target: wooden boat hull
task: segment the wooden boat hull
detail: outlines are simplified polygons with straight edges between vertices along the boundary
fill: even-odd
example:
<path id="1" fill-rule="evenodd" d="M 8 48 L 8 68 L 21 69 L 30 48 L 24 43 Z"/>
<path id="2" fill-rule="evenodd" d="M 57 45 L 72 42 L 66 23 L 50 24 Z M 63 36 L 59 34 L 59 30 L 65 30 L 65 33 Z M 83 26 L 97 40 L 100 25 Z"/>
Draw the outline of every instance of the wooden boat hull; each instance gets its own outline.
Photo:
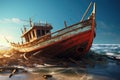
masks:
<path id="1" fill-rule="evenodd" d="M 27 42 L 24 44 L 20 44 L 10 43 L 12 48 L 13 48 L 18 51 L 25 53 L 32 54 L 33 56 L 37 56 L 37 57 L 41 56 L 50 57 L 48 58 L 56 56 L 67 57 L 75 57 L 80 56 L 86 54 L 89 50 L 92 44 L 93 40 L 95 36 L 95 3 L 93 9 L 92 13 L 87 20 L 83 20 L 84 16 L 82 19 L 82 21 L 69 26 L 67 26 L 64 28 L 53 33 L 47 34 L 46 35 L 36 39 L 36 40 L 31 41 L 27 43 Z"/>
<path id="2" fill-rule="evenodd" d="M 71 37 L 56 43 L 52 45 L 46 47 L 42 49 L 41 50 L 37 55 L 35 53 L 36 58 L 38 56 L 39 58 L 39 56 L 52 57 L 56 56 L 61 57 L 79 57 L 77 56 L 81 57 L 79 56 L 86 54 L 89 50 L 91 45 L 88 44 L 89 42 L 91 30 L 84 32 L 79 34 L 75 36 L 73 36 Z M 86 48 L 89 46 L 89 49 Z M 32 54 L 34 52 L 33 50 Z M 38 49 L 39 51 L 39 48 Z"/>
<path id="3" fill-rule="evenodd" d="M 27 45 L 21 45 L 17 46 L 12 44 L 12 46 L 15 50 L 26 53 L 31 54 L 31 53 L 35 55 L 33 56 L 41 56 L 52 57 L 60 55 L 61 56 L 67 56 L 65 57 L 73 56 L 77 56 L 86 54 L 89 50 L 92 44 L 93 39 L 95 35 L 94 26 L 95 26 L 94 24 L 94 20 L 90 20 L 92 19 L 88 20 L 84 22 L 75 24 L 76 25 L 71 25 L 76 27 L 76 28 L 71 30 L 67 30 L 67 32 L 63 31 L 63 34 L 59 33 L 54 37 L 45 41 L 39 43 L 35 42 L 37 44 L 32 45 L 32 43 Z M 87 23 L 87 25 L 84 24 Z M 59 34 L 60 34 L 62 35 L 58 35 Z M 83 26 L 84 25 L 86 26 Z M 32 46 L 29 46 L 30 45 Z"/>

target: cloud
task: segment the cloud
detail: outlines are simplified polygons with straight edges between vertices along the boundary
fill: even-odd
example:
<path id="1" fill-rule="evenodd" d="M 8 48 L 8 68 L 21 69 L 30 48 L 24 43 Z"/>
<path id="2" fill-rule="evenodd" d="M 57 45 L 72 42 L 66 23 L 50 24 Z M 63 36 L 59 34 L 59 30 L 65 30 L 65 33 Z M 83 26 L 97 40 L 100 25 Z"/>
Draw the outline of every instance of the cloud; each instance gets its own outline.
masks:
<path id="1" fill-rule="evenodd" d="M 20 23 L 21 22 L 20 19 L 16 18 L 12 18 L 12 20 L 11 18 L 12 22 L 16 23 Z"/>
<path id="2" fill-rule="evenodd" d="M 116 34 L 112 32 L 104 32 L 100 34 L 103 34 L 101 35 L 108 36 L 112 36 L 117 37 L 117 34 Z"/>
<path id="3" fill-rule="evenodd" d="M 119 28 L 120 24 L 110 23 L 109 23 L 102 21 L 98 21 L 97 24 L 97 28 L 104 30 L 108 30 L 113 31 L 114 30 L 115 31 L 119 29 L 120 31 L 120 26 Z"/>
<path id="4" fill-rule="evenodd" d="M 18 18 L 3 18 L 5 19 L 0 19 L 0 23 L 21 23 L 22 21 Z"/>
<path id="5" fill-rule="evenodd" d="M 98 27 L 104 29 L 108 29 L 108 25 L 102 21 L 98 21 L 97 26 Z"/>

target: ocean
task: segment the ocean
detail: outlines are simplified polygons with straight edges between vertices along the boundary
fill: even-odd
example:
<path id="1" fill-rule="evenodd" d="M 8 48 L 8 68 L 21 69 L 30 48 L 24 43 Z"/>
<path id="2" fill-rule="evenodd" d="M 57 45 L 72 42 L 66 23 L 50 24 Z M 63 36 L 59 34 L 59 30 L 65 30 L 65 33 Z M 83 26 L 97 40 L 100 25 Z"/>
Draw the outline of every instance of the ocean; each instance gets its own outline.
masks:
<path id="1" fill-rule="evenodd" d="M 26 71 L 19 71 L 11 77 L 9 77 L 11 73 L 10 71 L 4 71 L 0 70 L 0 80 L 120 80 L 120 48 L 120 44 L 93 44 L 89 53 L 83 58 L 78 61 L 72 60 L 71 62 L 67 61 L 68 62 L 64 61 L 61 63 L 68 63 L 66 64 L 68 65 L 64 64 L 64 66 L 51 64 L 47 64 L 41 65 L 37 63 L 31 64 L 33 65 L 32 67 L 26 66 L 21 65 L 14 63 L 15 64 L 10 66 L 14 67 L 13 66 L 15 67 L 24 69 Z M 8 57 L 12 56 L 8 53 L 6 54 L 8 55 L 3 57 Z M 17 61 L 21 61 L 20 59 Z M 0 66 L 1 67 L 4 65 Z M 26 64 L 27 66 L 27 63 Z M 46 77 L 47 76 L 49 77 Z"/>
<path id="2" fill-rule="evenodd" d="M 103 54 L 107 54 L 112 53 L 114 55 L 119 55 L 120 53 L 120 44 L 93 44 L 91 48 L 91 50 L 95 51 L 96 53 Z"/>

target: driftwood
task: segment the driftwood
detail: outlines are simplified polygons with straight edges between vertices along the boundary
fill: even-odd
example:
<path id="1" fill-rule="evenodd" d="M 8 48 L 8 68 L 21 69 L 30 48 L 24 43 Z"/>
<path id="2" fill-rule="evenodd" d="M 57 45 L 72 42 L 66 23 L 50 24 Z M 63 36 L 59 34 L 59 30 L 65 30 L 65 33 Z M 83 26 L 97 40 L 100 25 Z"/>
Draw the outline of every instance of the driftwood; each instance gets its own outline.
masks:
<path id="1" fill-rule="evenodd" d="M 80 63 L 79 63 L 75 60 L 71 58 L 69 58 L 69 60 L 80 66 L 81 66 Z"/>
<path id="2" fill-rule="evenodd" d="M 10 73 L 9 78 L 11 78 L 14 74 L 24 72 L 28 72 L 22 68 L 12 67 L 0 67 L 0 71 L 2 74 L 2 72 L 6 73 L 4 72 Z"/>
<path id="3" fill-rule="evenodd" d="M 28 53 L 24 53 L 23 56 L 24 59 L 27 60 L 29 59 L 26 57 L 26 55 Z"/>
<path id="4" fill-rule="evenodd" d="M 84 62 L 82 60 L 82 63 L 79 62 L 71 58 L 69 58 L 70 61 L 76 64 L 82 69 L 84 70 L 86 66 Z"/>
<path id="5" fill-rule="evenodd" d="M 9 76 L 10 79 L 18 70 L 17 67 L 16 70 L 15 68 Z"/>

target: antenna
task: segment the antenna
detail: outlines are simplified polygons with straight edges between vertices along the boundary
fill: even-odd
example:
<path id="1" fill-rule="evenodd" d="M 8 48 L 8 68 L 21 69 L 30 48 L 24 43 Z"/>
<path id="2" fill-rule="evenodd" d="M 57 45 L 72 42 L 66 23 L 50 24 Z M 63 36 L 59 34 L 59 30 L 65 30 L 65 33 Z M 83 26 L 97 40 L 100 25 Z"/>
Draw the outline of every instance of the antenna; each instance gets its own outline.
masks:
<path id="1" fill-rule="evenodd" d="M 32 27 L 32 19 L 30 18 L 29 17 L 30 27 Z"/>
<path id="2" fill-rule="evenodd" d="M 4 40 L 5 39 L 7 43 L 9 43 L 8 39 L 4 36 Z"/>
<path id="3" fill-rule="evenodd" d="M 25 20 L 21 19 L 22 21 L 29 22 L 30 27 L 32 27 L 32 22 L 33 18 L 30 17 L 29 20 Z"/>
<path id="4" fill-rule="evenodd" d="M 24 32 L 28 31 L 27 30 L 24 24 L 23 28 L 24 26 Z"/>
<path id="5" fill-rule="evenodd" d="M 67 26 L 67 24 L 65 20 L 64 23 L 65 29 Z"/>
<path id="6" fill-rule="evenodd" d="M 22 27 L 21 29 L 22 34 L 23 32 Z"/>
<path id="7" fill-rule="evenodd" d="M 40 19 L 38 22 L 39 27 L 41 24 Z"/>
<path id="8" fill-rule="evenodd" d="M 91 2 L 83 15 L 80 22 L 84 20 L 84 18 L 88 12 L 91 6 L 92 6 L 92 2 Z"/>

